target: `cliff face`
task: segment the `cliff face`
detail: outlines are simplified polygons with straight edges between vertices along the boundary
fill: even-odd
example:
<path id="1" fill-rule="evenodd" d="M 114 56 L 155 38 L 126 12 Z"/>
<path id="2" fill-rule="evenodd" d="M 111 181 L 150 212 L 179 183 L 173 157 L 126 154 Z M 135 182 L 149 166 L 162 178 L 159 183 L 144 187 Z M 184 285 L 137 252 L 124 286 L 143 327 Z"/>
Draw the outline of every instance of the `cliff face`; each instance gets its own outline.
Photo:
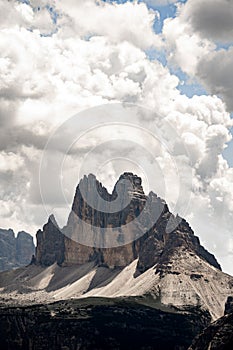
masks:
<path id="1" fill-rule="evenodd" d="M 32 256 L 35 252 L 35 247 L 33 241 L 33 239 L 31 235 L 23 231 L 18 233 L 16 238 L 14 231 L 10 229 L 6 230 L 0 229 L 0 271 L 8 270 L 29 264 L 31 262 Z"/>
<path id="2" fill-rule="evenodd" d="M 124 267 L 134 260 L 138 255 L 138 251 L 135 244 L 130 243 L 142 235 L 138 224 L 134 224 L 134 219 L 139 216 L 143 209 L 145 204 L 146 198 L 141 185 L 141 179 L 131 173 L 126 173 L 121 176 L 115 186 L 111 195 L 96 179 L 94 175 L 85 176 L 77 187 L 72 207 L 72 211 L 69 216 L 67 225 L 63 231 L 67 237 L 71 238 L 73 242 L 79 242 L 85 244 L 71 243 L 66 238 L 66 245 L 70 254 L 65 254 L 65 259 L 64 263 L 68 264 L 77 260 L 77 254 L 71 255 L 72 250 L 71 246 L 75 246 L 79 253 L 78 263 L 82 264 L 95 258 L 97 262 L 110 267 Z M 125 225 L 131 223 L 130 228 Z M 89 248 L 85 246 L 94 247 L 98 248 Z M 112 248 L 103 248 L 110 246 Z M 128 241 L 124 239 L 127 237 Z"/>
<path id="3" fill-rule="evenodd" d="M 77 187 L 70 215 L 66 226 L 62 230 L 58 228 L 54 218 L 44 226 L 43 231 L 39 231 L 37 235 L 37 249 L 36 262 L 43 265 L 50 265 L 56 262 L 65 265 L 75 264 L 80 265 L 94 260 L 97 264 L 113 268 L 126 266 L 138 257 L 138 273 L 142 273 L 154 265 L 158 264 L 158 269 L 166 269 L 170 259 L 174 253 L 181 248 L 191 251 L 218 269 L 222 269 L 215 258 L 201 246 L 199 240 L 194 234 L 188 223 L 183 219 L 170 213 L 167 203 L 151 191 L 146 197 L 141 184 L 141 179 L 131 173 L 123 173 L 117 182 L 111 195 L 93 175 L 86 176 L 82 179 Z"/>
<path id="4" fill-rule="evenodd" d="M 43 231 L 39 230 L 37 233 L 36 262 L 40 264 L 45 266 L 49 266 L 56 262 L 59 264 L 62 264 L 64 260 L 64 255 L 65 247 L 64 242 L 65 238 L 63 234 L 61 233 L 59 228 L 53 215 L 51 215 L 48 220 L 48 223 L 43 226 Z"/>

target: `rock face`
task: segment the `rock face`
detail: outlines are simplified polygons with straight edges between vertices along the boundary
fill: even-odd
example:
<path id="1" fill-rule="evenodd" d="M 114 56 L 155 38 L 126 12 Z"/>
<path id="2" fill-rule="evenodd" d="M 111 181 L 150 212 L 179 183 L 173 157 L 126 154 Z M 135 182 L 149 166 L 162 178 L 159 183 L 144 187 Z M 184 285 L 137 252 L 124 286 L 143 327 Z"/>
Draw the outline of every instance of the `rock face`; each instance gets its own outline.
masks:
<path id="1" fill-rule="evenodd" d="M 93 175 L 86 176 L 82 179 L 77 187 L 70 215 L 66 226 L 62 230 L 58 228 L 54 218 L 44 226 L 43 231 L 39 231 L 37 235 L 37 249 L 36 262 L 43 265 L 50 265 L 56 262 L 65 265 L 76 264 L 80 265 L 94 260 L 98 264 L 113 268 L 126 266 L 138 257 L 138 272 L 141 273 L 158 263 L 161 269 L 166 268 L 171 256 L 181 247 L 194 253 L 216 268 L 221 269 L 214 256 L 205 250 L 200 244 L 199 240 L 194 234 L 188 223 L 183 219 L 170 213 L 167 203 L 152 192 L 145 196 L 141 183 L 141 179 L 132 173 L 123 173 L 117 182 L 111 195 Z"/>
<path id="2" fill-rule="evenodd" d="M 56 262 L 59 264 L 63 263 L 64 259 L 64 235 L 60 231 L 53 215 L 51 215 L 48 220 L 48 223 L 43 226 L 43 231 L 39 230 L 37 233 L 36 262 L 40 264 L 45 266 L 49 266 Z"/>
<path id="3" fill-rule="evenodd" d="M 33 241 L 33 239 L 31 235 L 23 231 L 18 233 L 17 237 L 15 237 L 14 231 L 10 229 L 6 230 L 0 229 L 0 271 L 8 270 L 29 264 L 31 261 L 32 256 L 35 252 L 35 247 Z"/>

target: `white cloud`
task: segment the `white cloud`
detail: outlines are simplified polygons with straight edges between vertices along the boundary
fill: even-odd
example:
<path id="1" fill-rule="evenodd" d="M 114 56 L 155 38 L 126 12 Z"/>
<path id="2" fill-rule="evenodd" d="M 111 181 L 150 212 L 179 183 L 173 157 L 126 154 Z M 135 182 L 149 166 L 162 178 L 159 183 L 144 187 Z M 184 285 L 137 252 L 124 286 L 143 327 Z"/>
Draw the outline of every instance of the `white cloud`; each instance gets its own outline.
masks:
<path id="1" fill-rule="evenodd" d="M 16 171 L 24 165 L 24 161 L 23 161 L 22 157 L 19 156 L 11 152 L 7 153 L 5 152 L 1 152 L 0 155 L 0 172 Z"/>
<path id="2" fill-rule="evenodd" d="M 27 23 L 29 23 L 33 21 L 34 14 L 33 16 L 33 10 L 30 6 L 25 3 L 16 3 L 15 10 L 23 17 L 21 18 L 25 21 L 25 25 Z"/>
<path id="3" fill-rule="evenodd" d="M 16 28 L 23 27 L 32 30 L 38 30 L 42 34 L 49 34 L 55 30 L 55 24 L 49 11 L 47 6 L 49 2 L 45 1 L 43 6 L 40 2 L 40 5 L 35 7 L 36 4 L 32 2 L 33 7 L 25 3 L 21 3 L 17 0 L 3 1 L 0 2 L 0 28 L 10 28 L 8 27 Z M 53 4 L 55 3 L 51 2 Z"/>
<path id="4" fill-rule="evenodd" d="M 76 35 L 78 34 L 80 37 L 103 36 L 107 37 L 111 42 L 116 43 L 127 41 L 141 48 L 148 48 L 152 46 L 161 46 L 160 37 L 153 32 L 153 21 L 157 18 L 155 13 L 147 8 L 145 4 L 141 3 L 135 3 L 127 2 L 123 4 L 112 4 L 99 1 L 91 0 L 80 2 L 73 0 L 68 0 L 68 1 L 56 4 L 61 13 L 61 19 L 59 22 L 62 26 L 62 30 L 65 36 Z"/>

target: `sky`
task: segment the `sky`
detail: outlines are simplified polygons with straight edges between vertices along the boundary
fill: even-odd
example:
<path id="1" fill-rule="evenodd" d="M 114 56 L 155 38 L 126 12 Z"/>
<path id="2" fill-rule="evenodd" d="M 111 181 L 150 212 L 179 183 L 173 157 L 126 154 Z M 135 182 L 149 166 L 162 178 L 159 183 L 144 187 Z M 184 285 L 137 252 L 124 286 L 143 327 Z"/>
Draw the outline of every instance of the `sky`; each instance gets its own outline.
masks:
<path id="1" fill-rule="evenodd" d="M 0 0 L 0 212 L 0 227 L 28 231 L 34 236 L 47 220 L 48 215 L 54 213 L 60 225 L 65 225 L 77 183 L 86 172 L 93 172 L 110 191 L 121 172 L 131 171 L 141 175 L 145 191 L 153 190 L 166 199 L 172 211 L 180 214 L 188 220 L 203 244 L 215 255 L 226 272 L 233 274 L 233 130 L 233 2 L 228 0 L 150 0 L 146 1 L 56 0 Z"/>

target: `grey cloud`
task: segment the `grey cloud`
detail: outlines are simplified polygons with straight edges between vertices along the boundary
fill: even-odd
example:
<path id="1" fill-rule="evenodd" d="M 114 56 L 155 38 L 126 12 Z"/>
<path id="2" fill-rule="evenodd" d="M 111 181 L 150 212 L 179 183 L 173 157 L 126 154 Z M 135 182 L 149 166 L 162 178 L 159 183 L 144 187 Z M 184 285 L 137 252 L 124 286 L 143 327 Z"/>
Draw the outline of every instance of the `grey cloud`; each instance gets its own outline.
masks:
<path id="1" fill-rule="evenodd" d="M 13 126 L 11 127 L 1 128 L 0 131 L 0 151 L 13 151 L 19 149 L 19 147 L 23 145 L 28 146 L 33 146 L 37 149 L 43 149 L 47 141 L 47 136 L 45 135 L 37 135 L 33 132 L 22 127 L 19 127 Z"/>
<path id="2" fill-rule="evenodd" d="M 198 65 L 197 70 L 197 74 L 201 80 L 204 86 L 213 94 L 215 94 L 223 98 L 229 110 L 232 111 L 233 109 L 233 54 L 233 46 L 228 51 L 224 50 L 213 52 L 206 56 L 202 58 Z"/>
<path id="3" fill-rule="evenodd" d="M 0 98 L 0 125 L 1 129 L 3 127 L 7 126 L 12 125 L 13 122 L 15 118 L 15 115 L 18 105 L 17 101 L 11 101 Z M 0 138 L 0 142 L 1 144 L 1 140 Z M 1 130 L 0 128 L 0 132 L 1 132 Z"/>
<path id="4" fill-rule="evenodd" d="M 185 14 L 188 18 L 192 25 L 195 31 L 197 31 L 207 38 L 223 42 L 233 42 L 233 4 L 232 0 L 204 0 L 190 0 L 187 4 Z"/>
<path id="5" fill-rule="evenodd" d="M 221 153 L 225 143 L 227 142 L 229 136 L 226 130 L 223 126 L 217 125 L 213 125 L 208 128 L 208 131 L 206 139 L 206 147 L 205 154 L 197 170 L 197 173 L 201 176 L 203 180 L 210 177 L 216 173 L 218 168 L 219 168 L 219 156 Z"/>
<path id="6" fill-rule="evenodd" d="M 23 101 L 29 98 L 32 99 L 39 99 L 43 97 L 46 93 L 44 92 L 33 91 L 33 89 L 27 92 L 22 91 L 22 86 L 15 84 L 15 86 L 13 86 L 6 88 L 0 90 L 0 98 L 5 99 L 11 102 L 17 100 L 21 100 Z"/>

